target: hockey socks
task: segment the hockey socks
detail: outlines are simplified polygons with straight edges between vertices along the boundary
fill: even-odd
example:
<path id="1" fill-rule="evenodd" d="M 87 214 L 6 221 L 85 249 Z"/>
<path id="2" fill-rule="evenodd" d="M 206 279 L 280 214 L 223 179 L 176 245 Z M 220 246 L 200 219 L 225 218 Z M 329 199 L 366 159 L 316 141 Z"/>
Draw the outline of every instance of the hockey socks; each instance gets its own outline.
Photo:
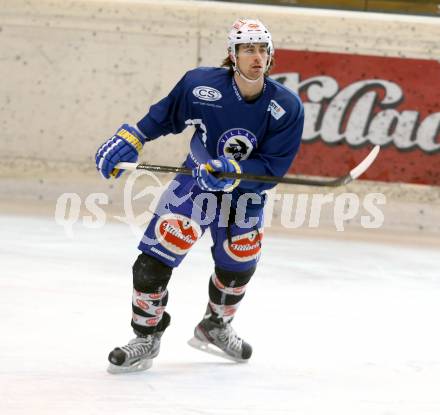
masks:
<path id="1" fill-rule="evenodd" d="M 172 268 L 164 264 L 155 258 L 143 253 L 137 259 L 133 267 L 133 284 L 134 286 L 132 300 L 132 326 L 138 336 L 145 336 L 156 332 L 165 330 L 169 323 L 169 315 L 164 311 L 168 301 L 168 292 L 166 288 L 172 273 Z"/>
<path id="2" fill-rule="evenodd" d="M 222 321 L 226 323 L 232 320 L 245 294 L 247 284 L 255 271 L 255 267 L 243 272 L 226 271 L 216 267 L 214 272 L 211 277 L 209 284 L 209 296 L 210 300 L 208 305 L 207 314 L 211 314 L 212 319 Z"/>

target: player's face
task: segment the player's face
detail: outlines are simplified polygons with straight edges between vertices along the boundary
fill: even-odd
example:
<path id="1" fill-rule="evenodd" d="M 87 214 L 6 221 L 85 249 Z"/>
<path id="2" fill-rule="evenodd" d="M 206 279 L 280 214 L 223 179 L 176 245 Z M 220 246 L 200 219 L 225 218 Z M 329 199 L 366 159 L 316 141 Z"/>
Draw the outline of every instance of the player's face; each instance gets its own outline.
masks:
<path id="1" fill-rule="evenodd" d="M 237 57 L 237 63 L 241 72 L 251 79 L 257 79 L 264 73 L 268 59 L 268 52 L 266 43 L 257 43 L 253 44 L 240 44 L 236 55 Z"/>

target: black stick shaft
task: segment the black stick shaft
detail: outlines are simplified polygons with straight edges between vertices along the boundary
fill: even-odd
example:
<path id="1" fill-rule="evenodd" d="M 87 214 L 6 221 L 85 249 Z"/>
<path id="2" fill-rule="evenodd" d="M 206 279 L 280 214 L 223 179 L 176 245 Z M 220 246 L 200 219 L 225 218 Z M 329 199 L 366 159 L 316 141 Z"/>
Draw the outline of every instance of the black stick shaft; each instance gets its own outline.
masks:
<path id="1" fill-rule="evenodd" d="M 340 178 L 332 180 L 325 180 L 289 177 L 267 176 L 262 176 L 243 173 L 240 174 L 236 173 L 215 173 L 214 175 L 219 178 L 239 179 L 245 181 L 276 184 L 282 183 L 299 185 L 320 186 L 320 187 L 327 186 L 337 186 L 345 184 L 353 180 L 349 174 Z M 192 171 L 190 168 L 144 164 L 146 163 L 141 163 L 136 166 L 136 170 L 144 170 L 161 173 L 177 173 L 187 175 L 192 175 Z"/>
<path id="2" fill-rule="evenodd" d="M 271 176 L 262 176 L 243 173 L 213 173 L 217 178 L 239 179 L 245 181 L 250 181 L 254 182 L 276 184 L 281 183 L 299 185 L 327 187 L 332 187 L 344 185 L 354 180 L 364 173 L 371 165 L 379 154 L 380 146 L 376 145 L 360 163 L 345 175 L 334 179 L 321 179 Z M 134 163 L 120 162 L 116 167 L 120 169 L 135 170 L 144 170 L 161 173 L 161 172 L 178 173 L 188 175 L 192 175 L 192 169 L 183 167 L 179 167 L 156 165 L 152 165 L 145 163 Z"/>

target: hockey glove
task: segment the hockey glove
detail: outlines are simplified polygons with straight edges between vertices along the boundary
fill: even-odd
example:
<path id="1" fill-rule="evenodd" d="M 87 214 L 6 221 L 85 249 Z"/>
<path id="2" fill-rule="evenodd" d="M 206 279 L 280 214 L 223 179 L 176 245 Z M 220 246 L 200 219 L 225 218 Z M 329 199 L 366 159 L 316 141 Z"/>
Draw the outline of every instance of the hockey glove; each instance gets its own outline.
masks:
<path id="1" fill-rule="evenodd" d="M 231 192 L 239 183 L 241 179 L 230 179 L 222 178 L 222 179 L 215 177 L 212 173 L 217 172 L 222 173 L 226 172 L 231 173 L 241 173 L 241 169 L 239 163 L 236 161 L 220 155 L 219 159 L 211 160 L 204 164 L 201 164 L 198 168 L 193 169 L 192 174 L 200 188 L 207 191 L 218 191 Z"/>
<path id="2" fill-rule="evenodd" d="M 114 136 L 105 142 L 98 150 L 95 156 L 97 170 L 101 173 L 103 177 L 107 179 L 111 176 L 117 178 L 121 175 L 123 171 L 115 168 L 116 164 L 120 162 L 136 162 L 140 151 L 147 138 L 143 134 L 135 128 L 127 124 L 123 124 L 117 131 Z"/>

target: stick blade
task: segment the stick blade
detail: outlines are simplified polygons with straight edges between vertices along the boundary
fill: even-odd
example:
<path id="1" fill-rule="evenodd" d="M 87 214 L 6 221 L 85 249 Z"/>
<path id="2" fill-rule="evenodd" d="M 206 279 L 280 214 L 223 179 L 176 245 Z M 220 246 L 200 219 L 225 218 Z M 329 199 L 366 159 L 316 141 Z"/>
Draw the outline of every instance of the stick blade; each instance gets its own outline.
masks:
<path id="1" fill-rule="evenodd" d="M 349 175 L 353 181 L 354 180 L 356 179 L 360 176 L 368 169 L 378 156 L 380 149 L 380 145 L 376 145 L 365 158 L 362 162 L 350 171 Z"/>

